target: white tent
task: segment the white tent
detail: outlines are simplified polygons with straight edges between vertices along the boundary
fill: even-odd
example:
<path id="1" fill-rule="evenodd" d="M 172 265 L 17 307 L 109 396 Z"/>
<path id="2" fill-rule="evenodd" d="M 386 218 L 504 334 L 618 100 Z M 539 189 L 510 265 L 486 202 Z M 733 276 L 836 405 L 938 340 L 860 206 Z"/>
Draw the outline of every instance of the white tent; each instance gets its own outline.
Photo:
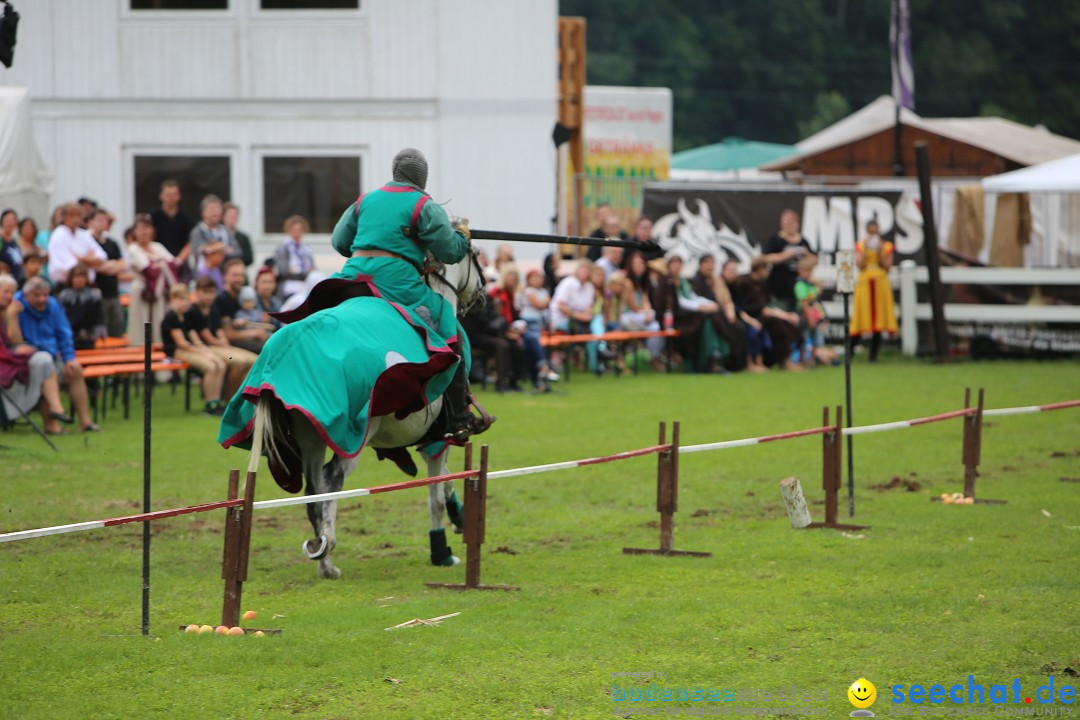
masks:
<path id="1" fill-rule="evenodd" d="M 985 195 L 984 216 L 988 235 L 993 225 L 998 193 L 1029 193 L 1033 220 L 1032 239 L 1024 253 L 1027 266 L 1080 267 L 1080 153 L 1069 156 L 1011 172 L 989 177 L 982 180 Z"/>
<path id="2" fill-rule="evenodd" d="M 49 203 L 53 188 L 53 175 L 43 160 L 33 137 L 29 91 L 23 87 L 0 87 L 0 208 L 14 208 L 20 217 L 27 216 L 33 217 L 41 226 L 46 227 L 50 212 Z"/>

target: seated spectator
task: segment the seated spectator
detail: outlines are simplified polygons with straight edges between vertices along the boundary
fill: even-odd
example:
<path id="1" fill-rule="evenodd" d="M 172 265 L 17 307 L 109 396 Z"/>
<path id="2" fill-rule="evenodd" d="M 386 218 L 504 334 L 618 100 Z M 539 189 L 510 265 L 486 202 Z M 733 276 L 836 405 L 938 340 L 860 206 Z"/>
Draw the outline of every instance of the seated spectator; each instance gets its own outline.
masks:
<path id="1" fill-rule="evenodd" d="M 225 395 L 230 398 L 240 386 L 257 357 L 254 353 L 231 345 L 222 331 L 211 331 L 210 323 L 219 294 L 211 278 L 203 277 L 196 281 L 196 304 L 188 309 L 184 317 L 186 333 L 194 344 L 197 337 L 214 355 L 226 362 L 227 370 L 225 385 Z M 238 261 L 242 271 L 242 261 Z"/>
<path id="2" fill-rule="evenodd" d="M 575 334 L 587 334 L 592 320 L 596 291 L 591 279 L 595 265 L 589 260 L 580 260 L 573 274 L 565 278 L 557 285 L 551 301 L 551 316 L 553 330 Z"/>
<path id="3" fill-rule="evenodd" d="M 89 413 L 89 396 L 81 365 L 75 358 L 71 327 L 59 302 L 49 295 L 49 284 L 43 278 L 33 278 L 26 282 L 22 291 L 15 297 L 24 306 L 18 317 L 19 326 L 25 343 L 47 353 L 56 363 L 62 381 L 66 386 L 83 432 L 100 431 L 100 426 L 92 422 Z"/>
<path id="4" fill-rule="evenodd" d="M 226 407 L 222 402 L 222 388 L 227 367 L 226 362 L 206 346 L 196 328 L 201 326 L 199 314 L 190 315 L 191 305 L 190 293 L 186 285 L 178 284 L 171 288 L 169 294 L 170 308 L 162 319 L 163 348 L 166 356 L 188 364 L 202 376 L 202 390 L 204 401 L 204 414 L 211 416 L 222 416 Z"/>
<path id="5" fill-rule="evenodd" d="M 276 276 L 271 268 L 263 267 L 258 272 L 255 279 L 254 287 L 256 294 L 256 304 L 262 315 L 262 322 L 269 323 L 276 329 L 281 327 L 282 323 L 269 314 L 281 311 L 281 304 L 276 295 L 277 285 Z"/>
<path id="6" fill-rule="evenodd" d="M 260 352 L 269 335 L 264 329 L 258 328 L 237 327 L 232 321 L 238 317 L 240 306 L 239 295 L 246 282 L 246 275 L 242 260 L 237 257 L 226 261 L 223 271 L 224 288 L 213 301 L 209 322 L 209 331 L 218 338 L 220 345 L 229 345 L 245 349 L 254 354 Z"/>
<path id="7" fill-rule="evenodd" d="M 39 277 L 47 282 L 51 288 L 52 284 L 44 273 L 45 267 L 45 256 L 38 250 L 34 250 L 23 256 L 23 268 L 25 277 L 24 283 L 30 279 L 35 277 Z"/>
<path id="8" fill-rule="evenodd" d="M 497 275 L 502 276 L 504 265 L 515 264 L 515 258 L 512 246 L 508 243 L 503 243 L 496 248 L 494 263 L 494 270 Z"/>
<path id="9" fill-rule="evenodd" d="M 179 267 L 175 258 L 161 243 L 156 242 L 154 224 L 149 214 L 138 214 L 135 219 L 134 234 L 135 241 L 127 247 L 131 268 L 136 272 L 131 288 L 128 310 L 128 340 L 130 345 L 141 346 L 144 340 L 144 324 L 149 321 L 152 325 L 152 337 L 154 343 L 160 342 L 160 323 L 167 309 L 169 288 L 178 282 Z"/>
<path id="10" fill-rule="evenodd" d="M 605 279 L 609 278 L 612 273 L 621 268 L 624 252 L 622 247 L 603 247 L 601 256 L 596 262 L 597 266 L 603 269 Z"/>
<path id="11" fill-rule="evenodd" d="M 265 320 L 265 313 L 258 305 L 258 297 L 255 289 L 249 286 L 244 286 L 239 293 L 239 303 L 240 307 L 232 321 L 233 327 L 239 329 L 248 329 L 259 328 L 270 334 L 277 328 Z"/>
<path id="12" fill-rule="evenodd" d="M 758 256 L 751 262 L 751 272 L 747 275 L 739 276 L 729 288 L 736 306 L 760 324 L 767 333 L 769 339 L 762 349 L 762 360 L 766 366 L 779 366 L 792 371 L 800 368 L 791 361 L 793 345 L 798 336 L 799 318 L 795 313 L 769 306 L 769 291 L 768 280 L 771 271 L 770 264 L 763 256 Z"/>
<path id="13" fill-rule="evenodd" d="M 528 377 L 524 348 L 520 340 L 520 333 L 511 329 L 495 303 L 476 303 L 461 319 L 462 326 L 468 335 L 471 347 L 486 356 L 495 358 L 499 390 L 521 391 L 519 383 Z M 486 378 L 486 369 L 479 363 L 473 363 L 471 374 L 475 382 L 483 382 Z"/>
<path id="14" fill-rule="evenodd" d="M 283 230 L 290 236 L 278 247 L 274 257 L 279 286 L 279 295 L 283 301 L 295 293 L 303 292 L 308 275 L 316 268 L 312 252 L 303 242 L 303 237 L 309 230 L 309 225 L 306 219 L 299 215 L 293 215 L 286 219 Z"/>
<path id="15" fill-rule="evenodd" d="M 817 263 L 817 258 L 811 255 L 802 258 L 798 265 L 798 279 L 795 284 L 794 291 L 803 330 L 802 334 L 803 342 L 800 348 L 800 361 L 804 367 L 809 367 L 813 364 L 831 365 L 837 361 L 839 354 L 824 345 L 823 327 L 829 323 L 819 298 L 820 288 L 811 276 Z"/>
<path id="16" fill-rule="evenodd" d="M 16 211 L 12 209 L 5 209 L 0 215 L 0 262 L 7 267 L 8 273 L 14 277 L 17 282 L 21 284 L 24 280 L 22 257 L 18 232 L 18 220 Z"/>
<path id="17" fill-rule="evenodd" d="M 201 245 L 202 261 L 199 268 L 195 273 L 195 279 L 202 277 L 209 277 L 214 281 L 219 293 L 224 289 L 224 279 L 222 273 L 222 267 L 226 259 L 226 245 L 221 242 L 215 241 Z"/>
<path id="18" fill-rule="evenodd" d="M 68 274 L 76 264 L 82 263 L 90 269 L 90 282 L 95 279 L 94 270 L 104 265 L 108 259 L 105 251 L 89 232 L 81 227 L 83 219 L 83 209 L 79 204 L 69 203 L 63 206 L 62 223 L 55 228 L 49 239 L 49 275 L 54 286 L 61 287 L 67 282 Z"/>
<path id="19" fill-rule="evenodd" d="M 698 272 L 691 282 L 691 287 L 695 293 L 718 304 L 722 311 L 708 316 L 716 331 L 725 342 L 728 348 L 723 361 L 726 368 L 732 372 L 744 370 L 747 365 L 745 326 L 739 321 L 735 305 L 724 280 L 716 275 L 716 267 L 715 258 L 710 254 L 705 254 L 699 260 Z"/>
<path id="20" fill-rule="evenodd" d="M 15 297 L 18 285 L 12 275 L 0 275 L 0 388 L 4 389 L 4 407 L 7 417 L 11 418 L 21 413 L 28 413 L 36 406 L 40 410 L 46 433 L 56 435 L 64 432 L 59 423 L 74 423 L 73 418 L 66 413 L 62 404 L 56 367 L 51 355 L 24 343 L 18 318 L 24 307 Z"/>
<path id="21" fill-rule="evenodd" d="M 748 314 L 738 303 L 733 287 L 739 276 L 738 269 L 738 264 L 735 260 L 729 259 L 724 262 L 721 272 L 721 277 L 735 308 L 736 317 L 745 334 L 746 360 L 746 369 L 755 373 L 768 372 L 762 360 L 765 349 L 771 350 L 771 340 L 760 322 Z"/>
<path id="22" fill-rule="evenodd" d="M 622 314 L 620 318 L 620 323 L 624 329 L 635 331 L 659 331 L 661 326 L 652 305 L 650 284 L 646 261 L 642 253 L 635 250 L 630 253 L 627 264 L 626 281 Z M 660 359 L 664 346 L 664 338 L 655 337 L 646 339 L 646 344 L 654 369 L 660 369 Z"/>
<path id="23" fill-rule="evenodd" d="M 80 263 L 71 270 L 68 277 L 69 285 L 60 292 L 57 298 L 63 308 L 72 330 L 74 347 L 78 350 L 94 348 L 97 339 L 107 337 L 101 290 L 89 286 L 89 269 Z"/>
<path id="24" fill-rule="evenodd" d="M 597 206 L 596 216 L 598 225 L 589 236 L 600 239 L 611 238 L 625 240 L 629 238 L 626 233 L 621 227 L 621 222 L 609 204 L 604 203 Z M 602 246 L 590 246 L 585 253 L 588 260 L 596 262 L 602 255 Z"/>
<path id="25" fill-rule="evenodd" d="M 536 389 L 545 390 L 547 383 L 558 381 L 560 377 L 551 370 L 540 342 L 542 330 L 550 325 L 548 308 L 550 304 L 550 295 L 544 284 L 544 274 L 539 270 L 533 269 L 528 272 L 526 278 L 526 286 L 516 298 L 519 319 L 526 324 L 522 335 L 526 350 L 527 360 L 531 378 Z"/>
<path id="26" fill-rule="evenodd" d="M 679 330 L 684 367 L 687 372 L 724 372 L 722 361 L 727 349 L 710 318 L 720 310 L 719 304 L 695 293 L 688 280 L 682 277 L 683 261 L 680 256 L 674 255 L 667 259 L 667 281 L 663 292 L 664 312 L 672 312 L 675 329 Z"/>

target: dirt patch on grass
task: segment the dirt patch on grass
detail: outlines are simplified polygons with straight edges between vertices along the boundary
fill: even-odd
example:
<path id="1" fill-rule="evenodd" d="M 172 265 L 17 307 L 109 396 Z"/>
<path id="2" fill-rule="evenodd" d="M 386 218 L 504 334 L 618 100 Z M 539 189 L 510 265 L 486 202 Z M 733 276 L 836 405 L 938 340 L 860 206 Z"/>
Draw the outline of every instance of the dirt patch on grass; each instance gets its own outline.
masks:
<path id="1" fill-rule="evenodd" d="M 872 485 L 871 489 L 882 492 L 898 489 L 902 489 L 907 492 L 916 492 L 921 490 L 921 484 L 914 480 L 904 479 L 898 476 L 895 476 L 887 482 L 876 485 Z"/>
<path id="2" fill-rule="evenodd" d="M 1059 477 L 1059 482 L 1080 483 L 1080 477 Z"/>
<path id="3" fill-rule="evenodd" d="M 517 555 L 517 552 L 505 545 L 501 545 L 496 548 L 493 552 L 499 554 Z"/>
<path id="4" fill-rule="evenodd" d="M 702 509 L 698 509 L 691 514 L 691 517 L 695 518 L 700 517 L 705 517 L 711 514 L 709 510 Z"/>

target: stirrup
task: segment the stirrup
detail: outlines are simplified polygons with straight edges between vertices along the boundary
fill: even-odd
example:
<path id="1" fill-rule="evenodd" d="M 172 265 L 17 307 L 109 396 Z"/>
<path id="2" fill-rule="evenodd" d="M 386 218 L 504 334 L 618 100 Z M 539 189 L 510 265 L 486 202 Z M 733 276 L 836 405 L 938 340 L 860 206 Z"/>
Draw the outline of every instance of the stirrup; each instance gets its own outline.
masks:
<path id="1" fill-rule="evenodd" d="M 497 418 L 489 414 L 477 401 L 474 395 L 469 394 L 470 404 L 480 412 L 480 416 L 475 415 L 466 409 L 465 413 L 451 420 L 452 429 L 444 435 L 444 439 L 449 440 L 452 444 L 464 445 L 471 436 L 483 433 L 490 428 Z"/>

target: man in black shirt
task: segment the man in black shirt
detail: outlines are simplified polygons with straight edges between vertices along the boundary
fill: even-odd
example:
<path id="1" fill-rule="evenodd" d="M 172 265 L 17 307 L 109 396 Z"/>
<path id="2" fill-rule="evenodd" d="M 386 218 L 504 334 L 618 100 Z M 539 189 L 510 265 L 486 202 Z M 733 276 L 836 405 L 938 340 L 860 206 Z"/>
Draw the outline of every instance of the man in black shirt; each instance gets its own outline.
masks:
<path id="1" fill-rule="evenodd" d="M 600 224 L 589 236 L 596 238 L 615 238 L 627 241 L 628 236 L 621 226 L 621 222 L 609 205 L 604 204 L 597 207 L 597 214 Z M 596 246 L 590 246 L 587 251 L 587 258 L 595 262 L 601 257 L 603 248 Z"/>
<path id="2" fill-rule="evenodd" d="M 189 240 L 194 224 L 179 206 L 181 195 L 179 185 L 176 180 L 167 180 L 162 183 L 160 195 L 161 206 L 150 213 L 157 241 L 173 254 L 182 270 L 187 264 L 187 260 L 190 253 Z M 185 282 L 188 277 L 180 279 Z"/>
<path id="3" fill-rule="evenodd" d="M 122 337 L 126 331 L 126 322 L 119 296 L 119 278 L 129 272 L 127 261 L 118 243 L 105 233 L 110 221 L 109 215 L 104 209 L 92 209 L 88 218 L 88 230 L 106 253 L 107 261 L 96 272 L 95 284 L 101 293 L 107 334 L 111 337 Z"/>
<path id="4" fill-rule="evenodd" d="M 236 240 L 241 252 L 241 258 L 243 259 L 245 267 L 250 267 L 253 263 L 254 259 L 253 250 L 250 237 L 245 233 L 238 229 L 239 208 L 234 202 L 226 202 L 224 205 L 223 224 Z"/>
<path id="5" fill-rule="evenodd" d="M 268 336 L 264 330 L 258 329 L 234 327 L 233 321 L 240 310 L 239 296 L 240 290 L 245 286 L 246 278 L 243 262 L 240 258 L 234 258 L 225 262 L 222 269 L 225 284 L 225 288 L 215 299 L 211 308 L 209 323 L 209 331 L 221 341 L 254 353 L 260 352 Z"/>

